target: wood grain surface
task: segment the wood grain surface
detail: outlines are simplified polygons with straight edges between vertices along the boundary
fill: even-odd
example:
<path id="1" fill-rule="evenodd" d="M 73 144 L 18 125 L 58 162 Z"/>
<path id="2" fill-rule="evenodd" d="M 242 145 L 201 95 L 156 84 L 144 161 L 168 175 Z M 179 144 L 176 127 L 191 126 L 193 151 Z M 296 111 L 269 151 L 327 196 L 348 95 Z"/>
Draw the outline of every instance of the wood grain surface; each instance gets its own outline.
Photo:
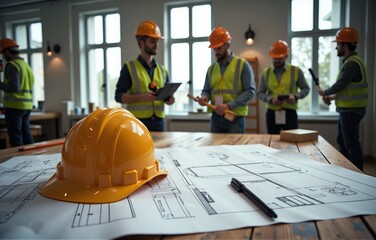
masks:
<path id="1" fill-rule="evenodd" d="M 277 224 L 268 226 L 237 229 L 233 230 L 203 233 L 183 235 L 143 236 L 144 235 L 118 237 L 118 239 L 180 239 L 178 240 L 193 239 L 376 239 L 376 215 L 370 215 L 368 216 L 360 216 L 330 220 L 314 221 L 290 224 Z M 152 132 L 155 148 L 178 147 L 188 147 L 218 145 L 236 145 L 261 144 L 278 149 L 286 149 L 304 154 L 314 161 L 340 166 L 355 171 L 362 172 L 342 155 L 321 136 L 315 141 L 297 143 L 281 141 L 279 135 L 257 134 L 215 134 L 203 132 Z M 19 151 L 19 148 L 13 148 L 0 150 L 0 162 L 8 160 L 14 156 L 37 154 L 45 154 L 61 152 L 63 144 L 55 144 L 59 142 L 63 143 L 64 138 L 55 140 L 33 144 L 31 149 L 26 151 Z M 44 147 L 37 146 L 44 144 Z"/>

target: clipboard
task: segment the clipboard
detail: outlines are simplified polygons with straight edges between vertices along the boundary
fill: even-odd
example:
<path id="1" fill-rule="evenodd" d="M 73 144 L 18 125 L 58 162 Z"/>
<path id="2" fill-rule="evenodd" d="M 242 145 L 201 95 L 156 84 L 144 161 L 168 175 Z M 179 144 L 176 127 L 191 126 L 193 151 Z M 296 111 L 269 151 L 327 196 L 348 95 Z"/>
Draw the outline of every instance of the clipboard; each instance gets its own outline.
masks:
<path id="1" fill-rule="evenodd" d="M 168 82 L 164 87 L 157 90 L 156 95 L 157 96 L 156 100 L 160 100 L 164 101 L 168 99 L 168 98 L 174 94 L 181 84 L 181 82 L 178 83 L 174 82 L 175 83 Z"/>

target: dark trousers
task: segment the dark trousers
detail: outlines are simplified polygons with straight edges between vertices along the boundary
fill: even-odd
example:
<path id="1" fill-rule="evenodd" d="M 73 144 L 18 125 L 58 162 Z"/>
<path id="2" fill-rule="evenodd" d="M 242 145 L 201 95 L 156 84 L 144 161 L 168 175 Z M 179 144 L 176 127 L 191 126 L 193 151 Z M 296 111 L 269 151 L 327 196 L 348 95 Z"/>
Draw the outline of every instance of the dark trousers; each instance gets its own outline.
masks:
<path id="1" fill-rule="evenodd" d="M 294 129 L 298 128 L 298 119 L 296 110 L 288 109 L 282 109 L 286 111 L 286 124 L 276 124 L 275 121 L 275 111 L 270 109 L 268 109 L 266 113 L 267 125 L 267 129 L 269 134 L 279 134 L 281 130 L 287 130 Z"/>
<path id="2" fill-rule="evenodd" d="M 352 112 L 340 112 L 339 115 L 337 134 L 337 142 L 339 145 L 339 151 L 347 158 L 357 167 L 361 170 L 363 170 L 363 155 L 362 148 L 361 144 L 359 140 L 359 135 L 360 123 L 366 112 L 364 108 L 364 111 Z"/>
<path id="3" fill-rule="evenodd" d="M 10 144 L 12 147 L 19 146 L 32 143 L 34 142 L 33 137 L 30 131 L 29 117 L 31 113 L 31 110 L 23 110 L 7 108 L 5 110 L 5 115 L 6 125 L 8 133 Z"/>
<path id="4" fill-rule="evenodd" d="M 213 112 L 211 118 L 211 132 L 214 133 L 244 133 L 245 131 L 245 117 L 243 116 L 237 116 L 232 122 L 226 119 L 222 116 L 220 116 Z"/>
<path id="5" fill-rule="evenodd" d="M 139 119 L 148 129 L 150 131 L 164 131 L 164 119 L 153 115 L 152 117 L 148 118 Z"/>

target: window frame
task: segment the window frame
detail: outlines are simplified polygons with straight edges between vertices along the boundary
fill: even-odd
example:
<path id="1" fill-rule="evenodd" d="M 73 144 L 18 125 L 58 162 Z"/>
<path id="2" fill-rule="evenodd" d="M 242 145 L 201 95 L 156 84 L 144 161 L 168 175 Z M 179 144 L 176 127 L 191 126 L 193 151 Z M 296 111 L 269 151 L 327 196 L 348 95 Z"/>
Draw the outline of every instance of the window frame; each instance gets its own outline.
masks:
<path id="1" fill-rule="evenodd" d="M 120 44 L 122 39 L 115 43 L 106 43 L 106 15 L 118 14 L 120 18 L 120 12 L 116 9 L 109 9 L 107 10 L 92 12 L 93 11 L 86 12 L 82 12 L 83 28 L 83 45 L 85 60 L 84 68 L 85 76 L 81 81 L 81 84 L 83 84 L 83 88 L 81 88 L 84 92 L 85 102 L 91 102 L 92 97 L 90 91 L 90 79 L 89 56 L 89 51 L 97 49 L 102 49 L 103 53 L 103 81 L 101 89 L 98 90 L 103 92 L 103 107 L 107 107 L 111 101 L 110 98 L 113 99 L 113 93 L 109 93 L 109 88 L 108 69 L 107 63 L 108 59 L 107 54 L 107 49 L 119 47 L 121 54 L 121 48 Z M 88 19 L 97 16 L 102 16 L 102 25 L 103 29 L 102 34 L 103 42 L 99 44 L 90 44 L 88 37 Z M 95 104 L 100 107 L 101 105 L 99 102 Z M 100 101 L 98 96 L 98 101 Z M 121 26 L 119 30 L 121 30 Z M 121 25 L 121 19 L 120 22 Z"/>
<path id="2" fill-rule="evenodd" d="M 290 0 L 288 10 L 288 42 L 290 46 L 293 38 L 304 37 L 308 38 L 312 38 L 312 68 L 313 72 L 318 73 L 319 63 L 318 64 L 319 54 L 318 56 L 319 48 L 319 38 L 322 37 L 335 36 L 336 32 L 341 28 L 336 28 L 320 30 L 319 27 L 319 4 L 320 0 L 313 0 L 313 29 L 309 31 L 292 31 L 291 27 L 292 23 L 292 0 Z M 334 115 L 338 115 L 334 112 L 324 111 L 320 111 L 319 102 L 321 98 L 319 96 L 317 92 L 316 87 L 312 83 L 312 78 L 310 74 L 308 74 L 308 68 L 307 71 L 304 70 L 305 77 L 308 83 L 311 88 L 310 94 L 311 100 L 311 107 L 309 113 L 304 113 L 300 112 L 298 113 L 304 115 L 309 114 L 316 115 L 314 114 Z M 337 0 L 340 1 L 340 26 L 344 26 L 345 21 L 346 17 L 346 13 L 345 0 Z M 291 55 L 295 49 L 291 49 L 290 56 L 290 63 L 291 61 Z M 337 61 L 342 61 L 339 57 Z"/>
<path id="3" fill-rule="evenodd" d="M 6 25 L 9 26 L 12 38 L 17 42 L 18 42 L 16 38 L 16 28 L 19 26 L 25 26 L 26 30 L 26 48 L 24 49 L 19 49 L 19 54 L 21 55 L 25 55 L 28 57 L 25 60 L 30 66 L 33 69 L 34 64 L 32 59 L 32 55 L 35 54 L 39 54 L 44 55 L 44 50 L 43 52 L 44 47 L 43 26 L 41 19 L 37 18 L 33 18 L 29 19 L 21 19 L 14 22 L 10 22 Z M 37 48 L 31 48 L 30 44 L 31 34 L 31 25 L 36 23 L 40 23 L 41 24 L 42 32 L 42 38 L 41 47 Z M 42 81 L 43 87 L 43 99 L 38 99 L 36 98 L 35 89 L 35 82 L 34 84 L 32 97 L 33 99 L 33 106 L 38 107 L 37 102 L 40 101 L 44 101 L 45 99 L 45 84 L 44 79 L 45 81 L 44 75 L 44 59 L 42 56 L 42 68 L 43 72 L 40 76 L 36 76 L 34 72 L 33 71 L 34 77 L 34 81 Z"/>
<path id="4" fill-rule="evenodd" d="M 193 2 L 174 3 L 170 3 L 166 4 L 166 31 L 165 37 L 166 45 L 166 51 L 165 51 L 167 58 L 166 62 L 166 66 L 168 73 L 172 73 L 171 65 L 172 57 L 172 53 L 171 48 L 173 44 L 184 43 L 188 43 L 189 47 L 189 75 L 190 77 L 187 83 L 183 83 L 181 87 L 185 88 L 185 84 L 188 84 L 189 88 L 188 89 L 189 94 L 194 95 L 193 82 L 193 61 L 194 63 L 193 54 L 193 47 L 194 43 L 200 42 L 207 41 L 209 36 L 199 37 L 192 37 L 192 8 L 196 6 L 205 5 L 210 5 L 211 9 L 211 30 L 213 27 L 213 6 L 212 1 L 191 1 Z M 181 7 L 188 7 L 189 11 L 189 36 L 186 38 L 181 38 L 175 39 L 171 38 L 171 26 L 170 21 L 171 13 L 171 9 L 175 8 L 179 8 Z M 193 111 L 195 103 L 192 99 L 188 99 L 188 109 L 183 110 L 182 112 L 186 112 L 186 110 L 189 112 Z M 213 53 L 210 56 L 212 63 L 213 61 Z"/>

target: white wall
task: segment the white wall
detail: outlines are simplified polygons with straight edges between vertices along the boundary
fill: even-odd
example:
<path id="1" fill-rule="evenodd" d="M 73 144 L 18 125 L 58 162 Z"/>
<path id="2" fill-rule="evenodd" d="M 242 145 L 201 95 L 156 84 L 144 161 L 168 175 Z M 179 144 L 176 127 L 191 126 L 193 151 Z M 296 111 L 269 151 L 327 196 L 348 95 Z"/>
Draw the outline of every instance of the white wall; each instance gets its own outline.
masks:
<path id="1" fill-rule="evenodd" d="M 44 40 L 59 44 L 62 51 L 57 57 L 45 57 L 45 83 L 46 95 L 45 110 L 50 111 L 61 111 L 62 100 L 73 100 L 77 102 L 81 101 L 79 94 L 74 94 L 79 87 L 79 74 L 78 67 L 80 55 L 78 44 L 78 38 L 74 38 L 78 33 L 78 28 L 74 23 L 80 10 L 88 7 L 94 10 L 113 8 L 119 9 L 122 27 L 121 32 L 122 42 L 121 42 L 123 62 L 133 59 L 138 55 L 139 50 L 133 34 L 138 23 L 142 20 L 151 19 L 157 22 L 163 30 L 164 6 L 171 1 L 165 0 L 64 0 L 41 2 L 29 5 L 1 8 L 2 4 L 9 4 L 9 0 L 0 0 L 0 37 L 5 37 L 4 22 L 18 16 L 41 16 L 43 23 L 43 30 Z M 214 25 L 227 27 L 233 38 L 230 48 L 238 55 L 244 57 L 258 57 L 260 66 L 259 71 L 271 64 L 271 60 L 267 54 L 271 44 L 278 39 L 287 39 L 288 21 L 288 12 L 289 0 L 213 0 L 213 15 Z M 347 23 L 359 29 L 362 41 L 359 50 L 360 55 L 365 58 L 368 69 L 370 89 L 370 106 L 362 130 L 362 139 L 365 149 L 365 154 L 376 156 L 376 131 L 373 126 L 376 119 L 375 112 L 375 98 L 373 94 L 376 90 L 375 83 L 375 19 L 374 14 L 376 10 L 374 0 L 346 0 L 347 9 L 350 15 Z M 256 34 L 254 46 L 249 47 L 244 44 L 244 35 L 249 23 Z M 262 134 L 266 132 L 265 121 L 265 105 L 260 103 L 260 126 Z M 159 53 L 156 58 L 158 62 L 164 62 L 164 47 L 161 43 Z"/>

